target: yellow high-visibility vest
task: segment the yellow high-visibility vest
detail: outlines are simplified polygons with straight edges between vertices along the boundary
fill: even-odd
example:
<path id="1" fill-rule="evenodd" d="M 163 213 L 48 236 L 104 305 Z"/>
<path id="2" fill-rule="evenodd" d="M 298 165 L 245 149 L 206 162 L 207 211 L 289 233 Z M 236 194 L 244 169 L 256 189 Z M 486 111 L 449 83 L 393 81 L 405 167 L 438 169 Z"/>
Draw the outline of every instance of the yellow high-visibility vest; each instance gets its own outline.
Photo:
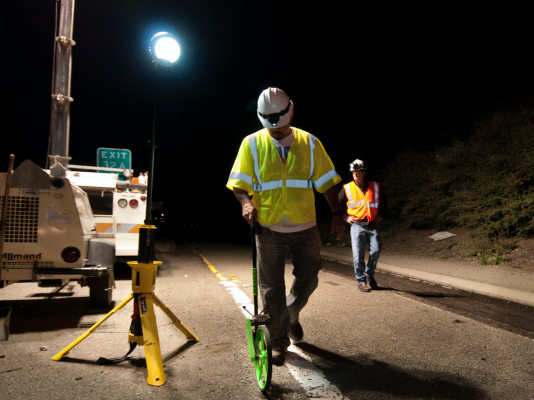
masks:
<path id="1" fill-rule="evenodd" d="M 324 148 L 319 140 L 313 135 L 294 127 L 294 136 L 285 166 L 267 130 L 263 129 L 248 136 L 243 140 L 226 186 L 230 189 L 239 188 L 247 191 L 252 196 L 252 201 L 258 212 L 258 221 L 265 225 L 274 225 L 280 222 L 285 214 L 292 223 L 304 223 L 315 221 L 315 208 L 313 186 L 318 192 L 323 193 L 341 180 Z"/>
<path id="2" fill-rule="evenodd" d="M 347 197 L 347 214 L 354 217 L 359 220 L 361 220 L 367 217 L 367 221 L 372 222 L 378 213 L 379 199 L 379 183 L 375 182 L 369 182 L 369 186 L 365 195 L 355 182 L 353 181 L 343 186 Z"/>

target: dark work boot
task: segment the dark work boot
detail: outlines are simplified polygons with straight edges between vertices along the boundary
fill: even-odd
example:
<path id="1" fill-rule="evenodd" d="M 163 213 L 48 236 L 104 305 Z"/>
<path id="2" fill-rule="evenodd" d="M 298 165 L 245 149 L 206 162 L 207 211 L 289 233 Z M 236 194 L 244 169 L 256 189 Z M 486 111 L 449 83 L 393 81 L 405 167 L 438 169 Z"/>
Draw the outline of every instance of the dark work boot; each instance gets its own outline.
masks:
<path id="1" fill-rule="evenodd" d="M 373 290 L 378 289 L 378 286 L 374 277 L 367 277 L 367 283 L 369 287 Z"/>
<path id="2" fill-rule="evenodd" d="M 272 353 L 272 362 L 276 364 L 279 364 L 284 363 L 285 359 L 285 355 L 287 351 L 285 348 L 273 348 Z"/>
<path id="3" fill-rule="evenodd" d="M 301 341 L 303 338 L 303 331 L 302 327 L 298 321 L 296 321 L 290 324 L 290 331 L 289 338 L 295 342 Z"/>

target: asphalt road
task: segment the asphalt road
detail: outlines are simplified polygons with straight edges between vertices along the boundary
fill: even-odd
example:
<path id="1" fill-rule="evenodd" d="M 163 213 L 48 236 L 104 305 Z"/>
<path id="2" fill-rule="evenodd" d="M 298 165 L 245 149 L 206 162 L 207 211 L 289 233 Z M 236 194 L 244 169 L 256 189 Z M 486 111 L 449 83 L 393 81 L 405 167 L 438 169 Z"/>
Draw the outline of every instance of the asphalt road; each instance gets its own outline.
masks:
<path id="1" fill-rule="evenodd" d="M 378 291 L 390 291 L 416 301 L 450 311 L 455 313 L 529 338 L 534 340 L 534 307 L 459 289 L 453 287 L 436 284 L 413 278 L 394 274 L 384 271 L 377 270 L 375 278 L 380 282 Z M 323 261 L 323 270 L 349 278 L 353 278 L 353 266 L 341 262 Z"/>
<path id="2" fill-rule="evenodd" d="M 109 311 L 88 309 L 88 290 L 73 283 L 58 291 L 51 288 L 39 288 L 34 284 L 16 284 L 0 290 L 1 305 L 13 307 L 9 341 L 0 342 L 0 397 L 7 399 L 137 398 L 210 399 L 305 399 L 309 398 L 362 399 L 534 399 L 534 342 L 528 335 L 530 324 L 506 330 L 490 318 L 429 301 L 453 297 L 453 303 L 465 295 L 453 291 L 456 296 L 442 294 L 441 288 L 429 295 L 414 281 L 406 282 L 407 287 L 400 287 L 393 279 L 403 282 L 403 278 L 380 276 L 377 280 L 382 289 L 365 294 L 358 291 L 354 278 L 332 270 L 330 263 L 325 263 L 318 288 L 300 315 L 305 334 L 303 341 L 291 347 L 285 365 L 274 367 L 271 390 L 264 396 L 256 386 L 253 364 L 249 363 L 245 329 L 245 317 L 240 303 L 252 300 L 250 248 L 229 244 L 205 243 L 187 244 L 159 243 L 157 256 L 163 263 L 158 274 L 156 294 L 201 341 L 197 343 L 188 341 L 158 308 L 156 314 L 167 383 L 160 387 L 146 385 L 147 373 L 143 348 L 136 349 L 129 360 L 115 366 L 99 366 L 94 362 L 100 357 L 116 357 L 127 353 L 127 335 L 132 311 L 130 304 L 117 312 L 59 362 L 51 361 L 51 357 L 83 333 Z M 128 266 L 116 270 L 117 284 L 113 299 L 117 304 L 131 292 Z M 291 282 L 291 265 L 287 264 L 286 282 Z M 510 326 L 509 321 L 499 323 Z"/>

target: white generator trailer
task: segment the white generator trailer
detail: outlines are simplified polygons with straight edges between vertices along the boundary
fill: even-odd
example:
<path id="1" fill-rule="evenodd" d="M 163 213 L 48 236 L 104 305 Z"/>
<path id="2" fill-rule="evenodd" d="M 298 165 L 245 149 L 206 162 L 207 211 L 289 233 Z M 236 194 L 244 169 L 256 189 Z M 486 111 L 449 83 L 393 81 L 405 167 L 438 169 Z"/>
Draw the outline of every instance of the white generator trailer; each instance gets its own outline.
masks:
<path id="1" fill-rule="evenodd" d="M 5 236 L 0 273 L 0 288 L 15 282 L 26 281 L 37 282 L 44 287 L 50 279 L 63 285 L 75 278 L 83 286 L 88 285 L 90 290 L 90 304 L 94 307 L 110 306 L 114 282 L 113 271 L 115 260 L 115 247 L 113 242 L 96 236 L 96 222 L 86 193 L 66 178 L 52 177 L 32 162 L 26 159 L 13 173 L 7 204 L 7 217 L 5 223 Z M 5 187 L 6 174 L 0 174 L 0 187 Z M 0 204 L 5 207 L 5 200 L 2 194 Z"/>

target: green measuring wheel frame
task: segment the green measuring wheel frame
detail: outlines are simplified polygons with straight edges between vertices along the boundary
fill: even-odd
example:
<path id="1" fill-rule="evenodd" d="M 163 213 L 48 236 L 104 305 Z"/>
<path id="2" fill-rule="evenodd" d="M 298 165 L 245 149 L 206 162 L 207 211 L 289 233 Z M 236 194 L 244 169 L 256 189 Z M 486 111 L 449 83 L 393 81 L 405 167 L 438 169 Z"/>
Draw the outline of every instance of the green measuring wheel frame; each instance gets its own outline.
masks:
<path id="1" fill-rule="evenodd" d="M 272 349 L 270 337 L 268 330 L 266 326 L 260 326 L 258 330 L 256 331 L 254 340 L 255 356 L 255 369 L 257 382 L 261 391 L 267 390 L 270 386 L 272 374 Z"/>
<path id="2" fill-rule="evenodd" d="M 269 333 L 266 326 L 262 326 L 256 327 L 256 331 L 252 333 L 252 323 L 250 318 L 246 318 L 246 322 L 250 361 L 254 363 L 257 382 L 259 387 L 262 392 L 266 391 L 270 386 L 272 374 L 272 347 Z"/>

